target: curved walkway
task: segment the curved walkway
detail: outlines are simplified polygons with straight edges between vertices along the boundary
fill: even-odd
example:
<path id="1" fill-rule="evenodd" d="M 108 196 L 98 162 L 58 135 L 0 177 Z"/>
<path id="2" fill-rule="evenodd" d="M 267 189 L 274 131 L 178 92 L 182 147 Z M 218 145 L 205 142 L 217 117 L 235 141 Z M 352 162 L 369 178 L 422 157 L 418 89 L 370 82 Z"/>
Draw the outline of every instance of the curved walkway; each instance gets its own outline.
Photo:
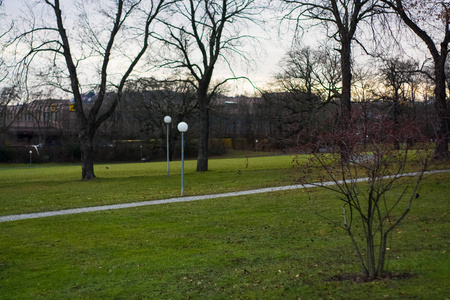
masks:
<path id="1" fill-rule="evenodd" d="M 207 195 L 195 196 L 181 197 L 159 200 L 136 202 L 130 203 L 109 205 L 80 208 L 35 213 L 0 216 L 0 222 L 5 222 L 29 219 L 75 214 L 81 213 L 120 209 L 162 204 L 184 202 L 194 201 L 219 198 L 230 197 L 255 194 L 291 190 L 297 189 L 310 188 L 321 186 L 326 186 L 335 185 L 334 181 L 329 182 L 297 185 L 293 185 L 276 187 L 257 189 L 242 191 Z M 450 172 L 450 168 L 446 170 L 428 171 L 423 174 L 432 174 Z M 419 175 L 419 173 L 407 173 L 402 175 L 402 177 L 413 176 Z M 370 178 L 358 178 L 355 182 L 361 182 L 366 181 Z M 388 178 L 391 176 L 387 176 L 383 178 Z"/>

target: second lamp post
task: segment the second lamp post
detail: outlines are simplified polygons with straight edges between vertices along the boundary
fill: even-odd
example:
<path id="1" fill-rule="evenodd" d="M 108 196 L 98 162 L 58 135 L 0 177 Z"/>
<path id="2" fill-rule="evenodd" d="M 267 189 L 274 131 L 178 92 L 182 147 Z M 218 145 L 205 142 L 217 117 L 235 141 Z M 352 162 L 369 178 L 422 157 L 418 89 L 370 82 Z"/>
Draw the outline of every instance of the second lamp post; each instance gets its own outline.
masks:
<path id="1" fill-rule="evenodd" d="M 180 122 L 177 127 L 178 129 L 181 133 L 181 158 L 182 162 L 181 173 L 181 194 L 183 197 L 184 193 L 184 133 L 188 130 L 188 126 L 187 123 L 183 122 Z"/>

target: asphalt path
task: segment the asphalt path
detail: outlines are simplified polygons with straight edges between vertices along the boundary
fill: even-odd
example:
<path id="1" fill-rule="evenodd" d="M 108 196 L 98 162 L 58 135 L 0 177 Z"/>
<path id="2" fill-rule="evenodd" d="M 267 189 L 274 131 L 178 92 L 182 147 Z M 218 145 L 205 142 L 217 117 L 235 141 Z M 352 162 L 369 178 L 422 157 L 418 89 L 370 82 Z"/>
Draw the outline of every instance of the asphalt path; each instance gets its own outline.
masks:
<path id="1" fill-rule="evenodd" d="M 232 192 L 217 194 L 194 196 L 179 197 L 166 199 L 119 204 L 99 206 L 51 211 L 34 213 L 0 216 L 0 222 L 6 222 L 30 219 L 76 214 L 83 213 L 130 208 L 171 203 L 187 202 L 211 199 L 239 196 L 275 192 L 300 189 L 336 185 L 335 181 L 330 181 L 328 182 L 307 184 L 283 186 Z M 450 172 L 450 168 L 446 170 L 428 171 L 423 174 L 435 174 L 439 173 Z M 408 173 L 400 175 L 404 177 L 416 176 L 420 173 Z M 369 177 L 356 179 L 355 182 L 369 181 Z M 382 178 L 388 178 L 392 176 L 386 176 Z M 337 182 L 342 184 L 342 181 Z"/>

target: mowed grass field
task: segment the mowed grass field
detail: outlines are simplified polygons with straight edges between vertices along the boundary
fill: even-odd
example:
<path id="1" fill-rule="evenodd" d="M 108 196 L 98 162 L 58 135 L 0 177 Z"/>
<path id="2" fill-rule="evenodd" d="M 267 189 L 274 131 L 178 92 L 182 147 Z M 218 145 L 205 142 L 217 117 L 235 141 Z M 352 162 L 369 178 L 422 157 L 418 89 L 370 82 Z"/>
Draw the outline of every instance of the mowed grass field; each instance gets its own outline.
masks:
<path id="1" fill-rule="evenodd" d="M 177 197 L 181 195 L 181 161 L 170 162 L 170 177 L 167 177 L 167 162 L 124 164 L 112 164 L 96 165 L 94 169 L 97 178 L 89 182 L 81 182 L 81 166 L 73 166 L 43 165 L 16 167 L 7 164 L 0 167 L 0 215 L 6 215 L 90 206 L 132 202 Z M 210 160 L 208 172 L 196 173 L 196 161 L 192 160 L 185 161 L 185 195 L 199 195 L 291 184 L 295 178 L 295 174 L 291 173 L 293 156 L 269 156 L 228 159 L 220 159 Z"/>
<path id="2" fill-rule="evenodd" d="M 450 173 L 426 176 L 419 189 L 420 196 L 414 203 L 411 212 L 390 238 L 387 269 L 399 277 L 363 283 L 330 280 L 333 276 L 359 272 L 358 262 L 346 234 L 315 214 L 316 210 L 323 214 L 339 216 L 342 206 L 331 192 L 320 189 L 300 190 L 188 202 L 0 223 L 0 299 L 273 299 L 448 299 L 450 295 L 450 228 L 449 223 Z M 80 182 L 80 166 L 1 166 L 0 171 L 0 215 L 4 215 L 176 197 L 180 196 L 180 162 L 171 162 L 171 177 L 166 177 L 166 163 L 96 165 L 95 171 L 98 178 L 90 182 Z M 207 194 L 291 184 L 297 179 L 292 166 L 293 155 L 210 160 L 210 172 L 195 173 L 195 161 L 185 161 L 185 195 Z"/>

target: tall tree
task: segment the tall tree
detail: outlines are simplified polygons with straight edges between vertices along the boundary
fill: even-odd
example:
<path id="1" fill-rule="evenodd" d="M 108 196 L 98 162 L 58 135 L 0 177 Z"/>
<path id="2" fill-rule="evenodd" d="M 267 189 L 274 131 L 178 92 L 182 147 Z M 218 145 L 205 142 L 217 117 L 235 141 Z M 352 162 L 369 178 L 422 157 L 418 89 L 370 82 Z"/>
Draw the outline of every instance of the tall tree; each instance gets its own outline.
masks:
<path id="1" fill-rule="evenodd" d="M 450 156 L 448 145 L 449 133 L 449 126 L 446 97 L 446 86 L 445 65 L 449 50 L 450 36 L 450 5 L 448 1 L 436 0 L 423 1 L 401 0 L 380 0 L 396 13 L 406 26 L 410 28 L 425 44 L 429 51 L 432 57 L 434 65 L 434 72 L 433 77 L 435 84 L 434 95 L 435 93 L 435 107 L 439 120 L 437 132 L 437 140 L 434 157 L 438 159 L 448 159 Z"/>
<path id="2" fill-rule="evenodd" d="M 344 120 L 349 120 L 351 111 L 351 94 L 352 72 L 352 42 L 357 38 L 356 34 L 361 24 L 367 19 L 379 12 L 378 0 L 281 0 L 286 4 L 289 11 L 285 18 L 296 22 L 297 30 L 301 29 L 300 27 L 305 25 L 307 21 L 312 21 L 313 26 L 320 24 L 325 27 L 330 38 L 336 40 L 339 45 L 339 49 L 341 64 L 340 64 L 342 76 L 341 107 L 341 117 L 342 125 L 346 126 Z"/>
<path id="3" fill-rule="evenodd" d="M 50 53 L 50 64 L 47 71 L 41 68 L 41 74 L 46 78 L 51 80 L 50 84 L 59 88 L 73 96 L 79 129 L 79 141 L 81 150 L 82 180 L 89 180 L 94 178 L 94 137 L 98 128 L 114 111 L 121 99 L 124 86 L 135 68 L 146 52 L 148 47 L 153 24 L 158 16 L 172 1 L 160 0 L 144 1 L 140 0 L 134 1 L 127 0 L 103 1 L 102 6 L 94 2 L 62 3 L 58 0 L 40 0 L 37 5 L 43 5 L 45 19 L 39 20 L 38 15 L 39 7 L 33 9 L 33 16 L 25 22 L 31 27 L 16 35 L 10 44 L 17 48 L 28 46 L 28 53 L 19 61 L 29 71 L 29 67 L 39 54 L 44 55 Z M 83 88 L 95 89 L 97 95 L 94 101 L 88 104 L 82 101 Z M 75 8 L 70 5 L 75 5 L 79 18 L 75 21 L 69 13 Z M 90 73 L 86 70 L 93 65 L 96 72 Z M 108 93 L 114 94 L 111 100 L 106 98 Z M 90 84 L 82 84 L 83 80 Z M 69 77 L 69 81 L 64 80 Z"/>
<path id="4" fill-rule="evenodd" d="M 243 32 L 250 22 L 256 22 L 261 10 L 257 0 L 181 0 L 173 8 L 173 19 L 178 22 L 162 22 L 166 25 L 168 34 L 164 36 L 157 36 L 164 44 L 164 66 L 177 70 L 184 69 L 187 73 L 189 83 L 195 88 L 198 102 L 200 127 L 197 166 L 197 172 L 208 171 L 208 153 L 210 108 L 211 100 L 223 84 L 232 79 L 237 79 L 231 67 L 231 60 L 237 56 L 248 61 L 248 57 L 242 48 L 246 40 L 255 38 Z M 213 79 L 214 70 L 220 62 L 228 66 L 231 72 L 231 76 L 222 81 L 215 83 Z"/>

